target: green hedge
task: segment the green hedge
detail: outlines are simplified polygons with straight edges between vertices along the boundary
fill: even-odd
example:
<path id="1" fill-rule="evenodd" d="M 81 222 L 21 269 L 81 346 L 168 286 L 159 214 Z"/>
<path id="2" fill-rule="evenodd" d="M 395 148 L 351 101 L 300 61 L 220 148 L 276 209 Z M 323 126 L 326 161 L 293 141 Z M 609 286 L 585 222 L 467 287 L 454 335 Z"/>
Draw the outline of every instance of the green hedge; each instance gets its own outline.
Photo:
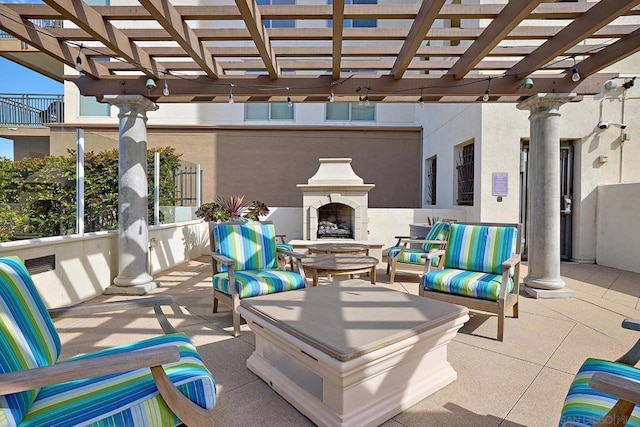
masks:
<path id="1" fill-rule="evenodd" d="M 43 159 L 29 158 L 14 162 L 0 156 L 0 242 L 27 237 L 38 237 L 71 234 L 75 232 L 76 216 L 76 187 L 75 152 L 71 150 L 67 156 L 50 156 Z M 85 154 L 85 232 L 118 228 L 118 149 L 95 153 L 91 152 Z M 180 165 L 179 156 L 172 147 L 148 150 L 147 164 L 148 186 L 150 190 L 149 205 L 149 223 L 153 218 L 153 159 L 155 151 L 160 153 L 160 205 L 169 206 L 175 203 L 176 188 L 174 176 Z"/>

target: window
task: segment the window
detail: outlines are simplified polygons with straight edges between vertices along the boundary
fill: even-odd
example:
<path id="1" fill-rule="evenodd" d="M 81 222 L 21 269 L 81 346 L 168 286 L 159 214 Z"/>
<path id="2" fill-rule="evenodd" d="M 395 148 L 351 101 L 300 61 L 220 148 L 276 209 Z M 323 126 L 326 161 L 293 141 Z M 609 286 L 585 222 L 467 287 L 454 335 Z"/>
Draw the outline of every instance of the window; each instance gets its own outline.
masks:
<path id="1" fill-rule="evenodd" d="M 245 120 L 294 120 L 294 107 L 289 107 L 287 103 L 245 103 Z"/>
<path id="2" fill-rule="evenodd" d="M 373 28 L 377 27 L 377 20 L 373 19 L 345 19 L 343 26 L 346 28 Z M 344 4 L 377 4 L 377 0 L 345 0 Z M 328 26 L 331 27 L 333 26 L 333 22 L 328 20 Z M 332 4 L 332 0 L 328 0 L 328 4 L 331 5 Z"/>
<path id="3" fill-rule="evenodd" d="M 107 103 L 102 103 L 98 102 L 96 98 L 91 96 L 86 96 L 80 95 L 79 110 L 79 116 L 99 116 L 110 117 L 110 105 Z"/>
<path id="4" fill-rule="evenodd" d="M 361 105 L 353 103 L 349 104 L 345 103 L 326 103 L 326 121 L 375 121 L 375 105 Z"/>
<path id="5" fill-rule="evenodd" d="M 295 28 L 295 20 L 263 20 L 264 28 Z M 256 0 L 257 5 L 295 5 L 295 0 Z"/>
<path id="6" fill-rule="evenodd" d="M 437 168 L 437 155 L 427 161 L 427 202 L 431 205 L 436 205 L 437 198 L 436 200 Z"/>
<path id="7" fill-rule="evenodd" d="M 474 200 L 474 144 L 472 143 L 463 147 L 458 151 L 457 170 L 458 191 L 457 204 L 460 205 L 473 206 Z"/>

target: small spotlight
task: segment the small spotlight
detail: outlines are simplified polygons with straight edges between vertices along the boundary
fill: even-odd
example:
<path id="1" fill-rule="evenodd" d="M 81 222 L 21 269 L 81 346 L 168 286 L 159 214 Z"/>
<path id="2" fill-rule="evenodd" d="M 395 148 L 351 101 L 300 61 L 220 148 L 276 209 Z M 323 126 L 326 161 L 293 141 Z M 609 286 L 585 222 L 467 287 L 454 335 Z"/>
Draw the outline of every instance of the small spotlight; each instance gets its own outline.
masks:
<path id="1" fill-rule="evenodd" d="M 490 94 L 489 89 L 487 89 L 484 94 L 482 98 L 482 99 L 484 102 L 488 102 L 490 98 Z"/>
<path id="2" fill-rule="evenodd" d="M 533 79 L 529 78 L 526 78 L 521 86 L 526 89 L 531 89 L 534 87 L 534 83 Z"/>
<path id="3" fill-rule="evenodd" d="M 577 82 L 579 81 L 581 77 L 579 73 L 578 72 L 577 67 L 574 67 L 572 71 L 572 74 L 571 79 L 573 82 Z"/>

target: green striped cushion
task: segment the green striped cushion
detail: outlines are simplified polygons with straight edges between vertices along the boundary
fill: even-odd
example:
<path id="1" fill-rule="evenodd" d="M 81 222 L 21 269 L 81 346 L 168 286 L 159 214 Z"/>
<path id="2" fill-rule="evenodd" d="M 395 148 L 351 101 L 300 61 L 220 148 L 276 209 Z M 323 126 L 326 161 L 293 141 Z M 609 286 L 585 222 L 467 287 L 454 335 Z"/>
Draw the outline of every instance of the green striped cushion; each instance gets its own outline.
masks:
<path id="1" fill-rule="evenodd" d="M 239 271 L 235 272 L 236 285 L 236 289 L 240 298 L 245 298 L 304 288 L 305 285 L 301 275 L 295 272 L 271 269 L 273 270 L 259 270 Z M 220 273 L 213 276 L 213 285 L 215 289 L 230 295 L 228 273 Z"/>
<path id="2" fill-rule="evenodd" d="M 294 246 L 290 244 L 284 243 L 278 243 L 280 244 L 276 244 L 277 249 L 281 249 L 285 250 L 292 251 L 294 250 Z"/>
<path id="3" fill-rule="evenodd" d="M 44 387 L 40 391 L 31 409 L 20 426 L 59 426 L 82 425 L 119 426 L 172 426 L 181 424 L 160 396 L 149 369 L 145 368 L 131 371 Z M 177 345 L 180 353 L 180 361 L 164 365 L 165 372 L 182 393 L 195 403 L 204 408 L 212 409 L 216 402 L 216 384 L 188 337 L 183 334 L 170 334 L 77 357 L 71 360 L 85 359 L 110 354 L 126 353 L 130 351 L 169 345 Z"/>
<path id="4" fill-rule="evenodd" d="M 511 227 L 482 226 L 458 224 L 451 224 L 444 264 L 445 268 L 449 268 L 498 274 L 502 273 L 502 263 L 515 254 L 517 239 L 517 228 Z"/>
<path id="5" fill-rule="evenodd" d="M 405 249 L 398 259 L 395 261 L 402 263 L 416 264 L 421 265 L 425 265 L 426 259 L 421 257 L 426 253 L 421 249 L 415 249 L 405 248 Z M 394 247 L 390 248 L 388 255 L 390 259 L 395 257 L 399 253 L 402 247 Z M 431 259 L 431 265 L 435 267 L 439 262 L 439 256 Z"/>
<path id="6" fill-rule="evenodd" d="M 217 252 L 235 261 L 234 270 L 251 270 L 277 268 L 277 262 L 275 232 L 275 228 L 273 224 L 263 224 L 255 222 L 240 224 L 220 224 L 215 226 L 214 231 L 214 239 Z M 225 265 L 220 265 L 220 272 L 228 271 Z"/>
<path id="7" fill-rule="evenodd" d="M 0 373 L 12 372 L 54 364 L 60 353 L 60 340 L 46 308 L 43 303 L 24 264 L 16 257 L 5 257 L 0 260 Z M 0 424 L 14 425 L 19 424 L 38 393 L 37 389 L 4 396 L 0 396 Z"/>
<path id="8" fill-rule="evenodd" d="M 429 272 L 423 276 L 422 285 L 427 289 L 488 300 L 497 301 L 502 283 L 502 275 L 453 269 L 443 269 Z M 513 287 L 513 281 L 509 278 L 508 291 L 510 292 Z"/>
<path id="9" fill-rule="evenodd" d="M 573 380 L 564 403 L 559 425 L 563 427 L 578 426 L 591 426 L 601 420 L 617 401 L 615 397 L 594 390 L 588 385 L 591 378 L 596 372 L 604 372 L 640 382 L 640 370 L 634 367 L 619 363 L 603 360 L 590 358 L 585 361 Z M 640 426 L 640 411 L 636 405 L 626 426 Z"/>
<path id="10" fill-rule="evenodd" d="M 450 223 L 437 221 L 432 226 L 428 233 L 425 237 L 425 240 L 434 240 L 438 241 L 447 240 L 450 228 Z M 433 251 L 442 249 L 443 246 L 439 244 L 425 244 L 422 246 L 423 252 L 429 253 Z"/>

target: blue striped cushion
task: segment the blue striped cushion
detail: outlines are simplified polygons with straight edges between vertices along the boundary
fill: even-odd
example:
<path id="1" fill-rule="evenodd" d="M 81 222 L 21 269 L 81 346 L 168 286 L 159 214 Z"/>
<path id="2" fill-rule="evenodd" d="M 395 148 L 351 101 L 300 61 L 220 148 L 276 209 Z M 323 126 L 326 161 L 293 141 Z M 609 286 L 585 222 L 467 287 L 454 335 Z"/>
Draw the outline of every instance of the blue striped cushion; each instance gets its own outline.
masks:
<path id="1" fill-rule="evenodd" d="M 422 285 L 427 289 L 494 301 L 497 301 L 502 283 L 502 275 L 453 269 L 443 269 L 429 272 L 423 276 Z M 513 287 L 513 282 L 510 277 L 508 286 L 509 293 Z"/>
<path id="2" fill-rule="evenodd" d="M 437 221 L 432 226 L 428 233 L 425 237 L 425 240 L 434 240 L 438 241 L 447 240 L 450 229 L 450 223 Z M 427 253 L 431 252 L 435 250 L 439 250 L 443 248 L 443 246 L 439 244 L 425 244 L 422 246 L 423 252 Z"/>
<path id="3" fill-rule="evenodd" d="M 578 426 L 591 426 L 601 420 L 613 406 L 617 402 L 617 398 L 594 390 L 589 385 L 590 378 L 597 372 L 604 372 L 640 382 L 640 370 L 634 367 L 619 363 L 597 359 L 587 359 L 577 373 L 570 387 L 564 403 L 559 425 L 563 427 Z M 640 427 L 640 409 L 636 405 L 626 426 Z"/>
<path id="4" fill-rule="evenodd" d="M 452 224 L 448 240 L 447 251 L 445 255 L 444 267 L 449 268 L 498 274 L 502 273 L 502 263 L 515 254 L 518 235 L 517 228 L 513 227 L 478 226 L 474 225 Z"/>
<path id="5" fill-rule="evenodd" d="M 277 262 L 275 232 L 275 228 L 273 224 L 263 224 L 256 222 L 236 224 L 225 223 L 216 225 L 213 232 L 214 236 L 216 251 L 221 254 L 235 261 L 234 270 L 251 270 L 277 268 Z M 220 265 L 220 272 L 228 271 L 226 265 Z"/>
<path id="6" fill-rule="evenodd" d="M 280 244 L 276 244 L 277 249 L 282 249 L 290 251 L 292 251 L 294 250 L 294 246 L 290 244 L 282 243 L 278 243 Z"/>
<path id="7" fill-rule="evenodd" d="M 25 266 L 18 257 L 5 257 L 0 260 L 0 373 L 4 373 L 51 365 L 56 361 L 60 353 L 60 340 L 46 308 L 43 303 Z M 0 397 L 0 420 L 12 425 L 19 424 L 35 398 L 39 390 L 35 389 Z"/>
<path id="8" fill-rule="evenodd" d="M 414 249 L 406 248 L 404 251 L 396 261 L 401 263 L 405 263 L 414 264 L 425 265 L 426 259 L 421 257 L 426 253 L 421 249 Z M 391 247 L 388 253 L 390 259 L 395 257 L 400 251 L 403 247 Z M 439 262 L 439 256 L 431 259 L 431 265 L 435 267 Z"/>
<path id="9" fill-rule="evenodd" d="M 20 426 L 62 426 L 95 424 L 105 426 L 155 426 L 174 425 L 181 424 L 160 396 L 149 369 L 145 368 L 131 371 L 44 387 L 40 391 L 31 409 Z M 181 392 L 195 403 L 204 408 L 212 409 L 216 402 L 216 386 L 214 381 L 188 337 L 183 334 L 170 334 L 77 357 L 71 360 L 85 359 L 110 354 L 126 353 L 130 351 L 169 345 L 177 345 L 180 353 L 180 361 L 163 366 L 168 376 Z"/>
<path id="10" fill-rule="evenodd" d="M 247 271 L 235 271 L 236 289 L 240 298 L 244 298 L 304 288 L 305 285 L 301 275 L 294 272 L 282 270 L 249 270 Z M 228 273 L 220 273 L 213 276 L 213 285 L 215 289 L 230 295 Z"/>

